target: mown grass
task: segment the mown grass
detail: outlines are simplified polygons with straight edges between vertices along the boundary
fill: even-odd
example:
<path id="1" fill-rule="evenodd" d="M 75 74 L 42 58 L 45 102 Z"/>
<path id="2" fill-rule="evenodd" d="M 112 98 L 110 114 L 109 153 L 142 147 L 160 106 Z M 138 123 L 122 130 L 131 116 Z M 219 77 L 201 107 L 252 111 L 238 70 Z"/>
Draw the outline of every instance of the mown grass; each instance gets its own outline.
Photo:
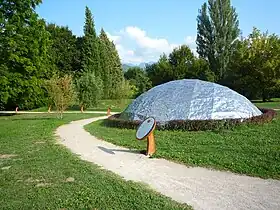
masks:
<path id="1" fill-rule="evenodd" d="M 208 167 L 223 170 L 228 170 L 233 172 L 266 178 L 280 179 L 280 118 L 278 113 L 277 118 L 271 123 L 259 126 L 255 125 L 237 127 L 232 130 L 226 130 L 214 132 L 209 131 L 193 132 L 171 131 L 155 131 L 157 150 L 155 157 L 168 159 L 191 166 L 197 166 Z M 135 130 L 112 128 L 104 127 L 101 120 L 86 126 L 86 129 L 93 135 L 117 145 L 140 150 L 146 149 L 146 141 L 137 141 L 135 137 Z"/>
<path id="2" fill-rule="evenodd" d="M 58 126 L 74 120 L 96 116 L 92 114 L 65 114 L 63 120 L 58 119 L 55 114 L 51 115 L 45 114 L 41 115 L 31 114 L 26 115 L 4 116 L 0 117 L 0 203 L 1 209 L 91 209 L 165 209 L 190 209 L 189 206 L 176 203 L 170 199 L 158 194 L 141 184 L 125 181 L 118 176 L 110 172 L 101 169 L 95 165 L 81 160 L 64 147 L 56 143 L 54 136 L 54 131 Z M 70 177 L 75 178 L 71 180 L 66 179 Z M 6 155 L 16 155 L 9 157 Z"/>
<path id="3" fill-rule="evenodd" d="M 134 100 L 132 99 L 122 99 L 118 100 L 100 100 L 96 106 L 86 109 L 88 111 L 107 111 L 108 107 L 110 107 L 112 112 L 121 112 Z M 278 98 L 274 98 L 270 100 L 272 101 L 267 102 L 263 102 L 260 100 L 256 100 L 252 101 L 254 104 L 260 108 L 269 108 L 280 109 L 280 99 Z M 66 110 L 69 111 L 80 111 L 80 107 L 77 105 L 73 105 Z M 48 111 L 48 107 L 42 107 L 35 109 L 31 110 L 31 111 L 42 112 L 46 112 Z M 53 110 L 55 110 L 54 107 Z"/>
<path id="4" fill-rule="evenodd" d="M 280 109 L 280 98 L 275 98 L 271 99 L 271 100 L 267 102 L 263 102 L 260 100 L 254 100 L 252 101 L 257 107 L 262 108 Z"/>
<path id="5" fill-rule="evenodd" d="M 121 112 L 131 103 L 133 99 L 122 99 L 118 100 L 102 100 L 98 101 L 97 105 L 94 107 L 87 108 L 85 111 L 107 111 L 108 107 L 110 107 L 112 112 Z M 66 110 L 69 111 L 80 111 L 80 107 L 77 105 L 73 105 Z M 46 112 L 48 111 L 48 107 L 42 107 L 35 109 L 31 110 L 31 111 L 42 112 Z M 54 110 L 55 110 L 55 108 L 51 109 Z"/>

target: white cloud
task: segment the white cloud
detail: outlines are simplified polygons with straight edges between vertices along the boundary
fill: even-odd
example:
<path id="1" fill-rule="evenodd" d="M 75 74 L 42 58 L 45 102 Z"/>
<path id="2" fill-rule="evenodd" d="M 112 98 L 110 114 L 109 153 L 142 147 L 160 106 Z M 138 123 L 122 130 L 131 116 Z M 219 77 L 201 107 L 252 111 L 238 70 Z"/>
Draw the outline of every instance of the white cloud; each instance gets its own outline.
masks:
<path id="1" fill-rule="evenodd" d="M 106 32 L 107 35 L 109 39 L 115 43 L 116 44 L 121 41 L 121 36 L 113 35 L 112 35 L 108 32 Z"/>
<path id="2" fill-rule="evenodd" d="M 144 62 L 157 61 L 160 55 L 164 53 L 169 54 L 173 49 L 177 47 L 181 44 L 188 44 L 194 53 L 196 51 L 195 38 L 194 36 L 188 36 L 180 43 L 170 43 L 167 39 L 163 38 L 159 38 L 149 37 L 147 32 L 137 27 L 133 26 L 127 26 L 119 32 L 113 35 L 107 32 L 108 37 L 114 42 L 121 58 L 122 62 L 127 63 L 139 63 Z"/>

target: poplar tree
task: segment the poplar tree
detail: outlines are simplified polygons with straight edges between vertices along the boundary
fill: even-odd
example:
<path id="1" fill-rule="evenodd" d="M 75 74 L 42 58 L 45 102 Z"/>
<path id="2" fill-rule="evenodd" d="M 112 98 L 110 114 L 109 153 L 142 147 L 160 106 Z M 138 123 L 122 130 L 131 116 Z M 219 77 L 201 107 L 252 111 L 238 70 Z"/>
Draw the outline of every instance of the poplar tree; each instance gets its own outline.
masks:
<path id="1" fill-rule="evenodd" d="M 200 57 L 208 61 L 210 66 L 211 71 L 215 74 L 215 82 L 221 82 L 226 75 L 228 66 L 232 52 L 232 48 L 235 40 L 236 40 L 240 33 L 239 26 L 238 16 L 234 7 L 231 6 L 231 0 L 208 0 L 208 6 L 205 2 L 199 11 L 199 14 L 197 18 L 197 51 Z"/>

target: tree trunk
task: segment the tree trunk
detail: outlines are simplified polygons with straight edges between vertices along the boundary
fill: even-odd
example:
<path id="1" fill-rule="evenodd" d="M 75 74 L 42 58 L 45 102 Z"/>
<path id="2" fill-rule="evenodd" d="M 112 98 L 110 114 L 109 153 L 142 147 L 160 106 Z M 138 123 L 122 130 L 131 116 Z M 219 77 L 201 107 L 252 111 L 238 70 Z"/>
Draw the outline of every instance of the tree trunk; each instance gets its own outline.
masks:
<path id="1" fill-rule="evenodd" d="M 60 111 L 60 119 L 64 118 L 63 117 L 63 111 Z"/>
<path id="2" fill-rule="evenodd" d="M 267 97 L 266 92 L 264 89 L 262 92 L 262 98 L 263 102 L 266 102 L 267 101 Z"/>
<path id="3" fill-rule="evenodd" d="M 84 111 L 84 106 L 82 104 L 81 109 L 82 114 Z"/>

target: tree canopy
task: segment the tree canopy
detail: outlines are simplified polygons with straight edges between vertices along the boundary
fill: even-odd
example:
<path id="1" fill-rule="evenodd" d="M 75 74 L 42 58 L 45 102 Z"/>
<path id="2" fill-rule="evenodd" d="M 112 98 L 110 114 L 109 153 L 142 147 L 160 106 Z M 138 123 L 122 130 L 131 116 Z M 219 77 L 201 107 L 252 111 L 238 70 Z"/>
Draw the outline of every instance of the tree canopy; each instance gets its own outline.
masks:
<path id="1" fill-rule="evenodd" d="M 239 27 L 238 15 L 237 14 L 234 7 L 231 6 L 231 0 L 208 0 L 208 4 L 206 3 L 203 4 L 199 12 L 197 19 L 197 52 L 201 58 L 205 59 L 209 62 L 210 70 L 214 73 L 216 82 L 221 82 L 224 78 L 227 72 L 227 68 L 232 54 L 232 49 L 234 42 L 238 37 L 240 32 Z"/>
<path id="2" fill-rule="evenodd" d="M 94 106 L 99 99 L 119 99 L 127 97 L 136 97 L 153 87 L 173 80 L 184 79 L 199 79 L 219 83 L 227 86 L 252 99 L 261 98 L 265 101 L 276 96 L 280 97 L 280 39 L 278 35 L 261 32 L 256 28 L 246 37 L 240 36 L 239 22 L 236 9 L 232 6 L 230 0 L 208 0 L 202 5 L 197 17 L 197 25 L 196 52 L 187 45 L 179 45 L 168 53 L 163 52 L 157 61 L 148 65 L 143 69 L 136 67 L 130 68 L 124 73 L 122 67 L 123 65 L 114 42 L 110 40 L 105 30 L 101 28 L 100 33 L 96 33 L 94 17 L 89 7 L 85 8 L 84 34 L 78 37 L 66 26 L 61 26 L 51 23 L 39 18 L 35 10 L 42 0 L 1 0 L 0 6 L 0 109 L 13 109 L 17 106 L 21 109 L 33 109 L 50 103 L 49 97 L 51 89 L 45 88 L 44 84 L 56 75 L 58 80 L 64 80 L 68 75 L 78 95 L 79 102 L 82 107 Z"/>

